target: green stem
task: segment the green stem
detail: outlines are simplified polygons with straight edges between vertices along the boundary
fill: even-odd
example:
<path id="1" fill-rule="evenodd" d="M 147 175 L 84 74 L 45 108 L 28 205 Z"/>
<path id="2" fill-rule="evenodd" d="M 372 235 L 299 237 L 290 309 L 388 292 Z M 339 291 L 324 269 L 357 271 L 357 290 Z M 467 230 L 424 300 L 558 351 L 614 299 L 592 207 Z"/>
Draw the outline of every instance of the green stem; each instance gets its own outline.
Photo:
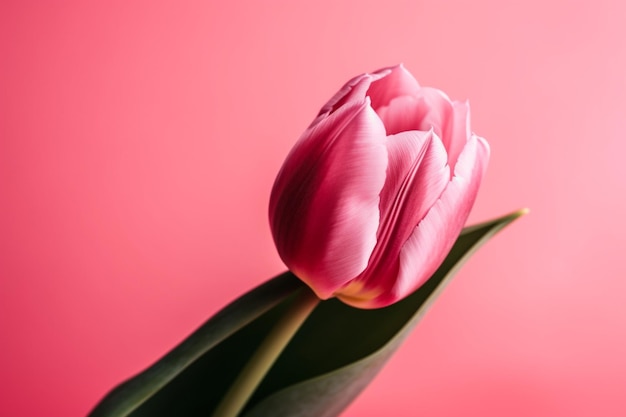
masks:
<path id="1" fill-rule="evenodd" d="M 214 412 L 212 417 L 236 417 L 244 407 L 275 361 L 320 300 L 309 288 L 304 288 L 293 301 L 278 323 L 274 327 L 247 363 Z"/>

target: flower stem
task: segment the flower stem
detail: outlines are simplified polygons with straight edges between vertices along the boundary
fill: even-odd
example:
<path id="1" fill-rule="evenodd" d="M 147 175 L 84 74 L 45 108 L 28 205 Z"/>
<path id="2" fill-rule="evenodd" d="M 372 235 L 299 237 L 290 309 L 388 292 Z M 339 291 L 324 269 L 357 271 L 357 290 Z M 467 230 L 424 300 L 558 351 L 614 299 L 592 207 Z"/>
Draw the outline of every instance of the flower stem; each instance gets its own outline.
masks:
<path id="1" fill-rule="evenodd" d="M 313 310 L 320 300 L 309 288 L 303 288 L 290 305 L 245 366 L 213 413 L 212 417 L 236 417 L 247 403 L 253 393 L 278 357 L 300 327 Z"/>

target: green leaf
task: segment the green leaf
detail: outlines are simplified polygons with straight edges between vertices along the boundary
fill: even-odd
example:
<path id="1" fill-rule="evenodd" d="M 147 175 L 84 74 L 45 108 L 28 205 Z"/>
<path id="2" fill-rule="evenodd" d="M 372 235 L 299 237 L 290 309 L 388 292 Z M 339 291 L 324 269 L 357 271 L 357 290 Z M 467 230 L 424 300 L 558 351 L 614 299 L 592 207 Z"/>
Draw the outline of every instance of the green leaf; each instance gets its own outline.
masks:
<path id="1" fill-rule="evenodd" d="M 439 270 L 417 291 L 402 301 L 385 308 L 374 310 L 355 309 L 335 300 L 321 302 L 284 350 L 241 414 L 246 417 L 274 416 L 278 417 L 337 416 L 373 378 L 419 320 L 453 275 L 472 254 L 493 235 L 526 212 L 520 211 L 501 218 L 465 229 Z M 302 288 L 299 280 L 289 273 L 285 273 L 240 298 L 216 315 L 166 356 L 146 371 L 115 389 L 92 412 L 91 417 L 112 416 L 209 416 L 256 349 Z"/>
<path id="2" fill-rule="evenodd" d="M 290 273 L 286 272 L 270 280 L 247 293 L 230 304 L 215 315 L 161 359 L 146 370 L 116 387 L 91 411 L 89 417 L 120 416 L 127 416 L 147 400 L 156 394 L 159 398 L 163 394 L 158 391 L 165 387 L 183 371 L 189 367 L 194 369 L 198 366 L 194 362 L 236 332 L 299 290 L 303 288 L 304 284 Z M 150 415 L 171 415 L 156 413 Z"/>
<path id="3" fill-rule="evenodd" d="M 248 417 L 272 416 L 277 417 L 330 417 L 339 415 L 369 383 L 399 346 L 454 275 L 476 250 L 501 229 L 526 212 L 520 211 L 492 221 L 464 229 L 453 248 L 440 268 L 422 287 L 405 299 L 388 307 L 375 310 L 361 310 L 352 308 L 334 299 L 320 304 L 284 351 L 252 399 L 243 416 Z"/>

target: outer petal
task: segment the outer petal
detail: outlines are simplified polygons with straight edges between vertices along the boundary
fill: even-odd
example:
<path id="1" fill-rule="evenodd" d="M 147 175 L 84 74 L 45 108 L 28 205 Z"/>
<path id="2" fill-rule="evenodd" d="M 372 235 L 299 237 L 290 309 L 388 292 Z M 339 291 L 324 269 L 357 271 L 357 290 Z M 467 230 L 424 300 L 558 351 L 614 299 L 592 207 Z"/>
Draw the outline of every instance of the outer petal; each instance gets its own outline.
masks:
<path id="1" fill-rule="evenodd" d="M 378 247 L 385 248 L 385 255 L 397 256 L 403 244 L 410 236 L 414 229 L 441 195 L 449 181 L 449 171 L 446 152 L 440 140 L 431 130 L 426 132 L 414 131 L 403 132 L 388 138 L 387 145 L 389 160 L 385 185 L 381 194 L 381 223 L 378 234 Z M 369 264 L 378 263 L 379 259 L 372 258 Z"/>
<path id="2" fill-rule="evenodd" d="M 459 235 L 468 216 L 475 199 L 489 159 L 489 146 L 483 139 L 473 136 L 467 143 L 460 156 L 454 170 L 454 176 L 439 199 L 414 231 L 401 250 L 399 258 L 399 267 L 397 279 L 393 288 L 370 303 L 369 307 L 382 307 L 395 302 L 407 296 L 424 283 L 435 271 L 441 264 Z"/>
<path id="3" fill-rule="evenodd" d="M 320 120 L 331 114 L 345 104 L 354 104 L 355 102 L 362 103 L 364 100 L 372 82 L 384 77 L 385 73 L 378 74 L 362 74 L 350 80 L 323 106 L 319 112 L 317 117 L 312 124 L 316 124 Z"/>
<path id="4" fill-rule="evenodd" d="M 368 300 L 376 297 L 395 285 L 398 268 L 398 256 L 405 242 L 411 235 L 417 225 L 440 196 L 448 183 L 450 177 L 446 151 L 438 137 L 431 132 L 408 131 L 389 137 L 387 141 L 389 160 L 385 185 L 381 194 L 381 223 L 378 230 L 378 240 L 366 271 L 354 281 L 338 292 L 338 296 L 348 304 L 360 306 Z"/>
<path id="5" fill-rule="evenodd" d="M 366 99 L 361 105 L 347 104 L 339 108 L 326 119 L 311 127 L 293 149 L 277 178 L 270 200 L 270 223 L 278 252 L 287 266 L 322 298 L 327 298 L 348 281 L 359 275 L 365 268 L 376 242 L 376 233 L 379 221 L 379 194 L 384 184 L 387 161 L 384 127 Z"/>

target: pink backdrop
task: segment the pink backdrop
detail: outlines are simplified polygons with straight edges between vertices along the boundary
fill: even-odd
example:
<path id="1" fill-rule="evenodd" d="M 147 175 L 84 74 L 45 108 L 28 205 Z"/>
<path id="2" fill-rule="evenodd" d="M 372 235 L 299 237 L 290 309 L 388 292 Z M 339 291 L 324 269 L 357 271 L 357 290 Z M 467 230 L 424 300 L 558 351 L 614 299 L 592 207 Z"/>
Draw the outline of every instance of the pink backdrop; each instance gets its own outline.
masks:
<path id="1" fill-rule="evenodd" d="M 403 61 L 422 84 L 440 87 L 455 99 L 471 99 L 474 130 L 492 143 L 492 163 L 472 216 L 474 222 L 526 206 L 533 211 L 484 248 L 459 275 L 377 379 L 348 410 L 344 416 L 626 416 L 626 302 L 624 164 L 626 125 L 626 10 L 619 0 L 502 2 L 497 0 L 455 1 L 242 1 L 229 2 L 81 1 L 2 1 L 0 16 L 0 416 L 83 416 L 110 387 L 150 364 L 231 299 L 284 269 L 270 239 L 266 210 L 272 181 L 287 152 L 327 98 L 351 76 Z"/>

